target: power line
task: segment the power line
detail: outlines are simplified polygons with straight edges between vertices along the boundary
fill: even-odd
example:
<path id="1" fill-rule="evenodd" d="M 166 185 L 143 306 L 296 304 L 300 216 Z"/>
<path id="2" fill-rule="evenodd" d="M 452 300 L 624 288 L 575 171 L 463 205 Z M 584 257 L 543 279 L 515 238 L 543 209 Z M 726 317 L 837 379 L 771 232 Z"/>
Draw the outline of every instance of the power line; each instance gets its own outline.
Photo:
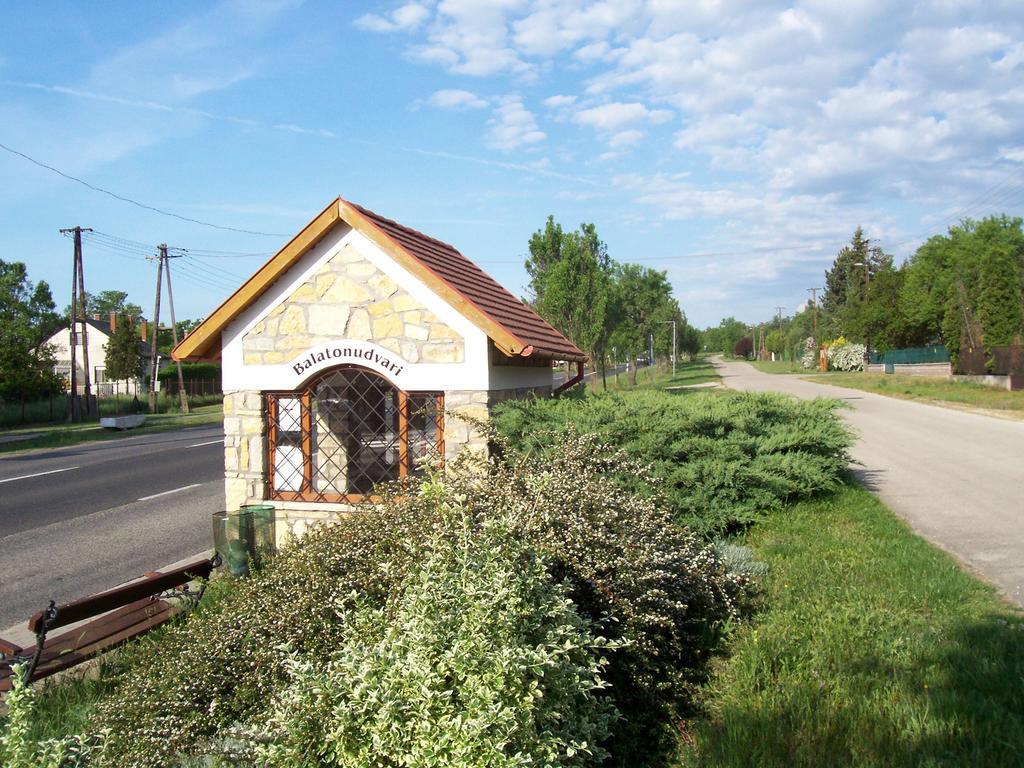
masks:
<path id="1" fill-rule="evenodd" d="M 52 172 L 66 179 L 77 183 L 89 189 L 106 195 L 115 199 L 158 214 L 195 224 L 221 230 L 247 234 L 271 237 L 289 237 L 284 234 L 263 232 L 216 224 L 188 217 L 155 207 L 124 196 L 93 184 L 58 169 L 4 144 L 0 143 L 0 149 L 22 158 L 39 167 Z"/>

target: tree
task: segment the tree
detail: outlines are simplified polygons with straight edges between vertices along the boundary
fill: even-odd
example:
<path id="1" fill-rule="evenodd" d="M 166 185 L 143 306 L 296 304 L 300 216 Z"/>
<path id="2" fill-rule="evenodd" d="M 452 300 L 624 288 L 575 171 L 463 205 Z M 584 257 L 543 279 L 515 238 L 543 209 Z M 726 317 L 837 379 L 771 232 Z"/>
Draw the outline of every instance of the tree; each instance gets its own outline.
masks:
<path id="1" fill-rule="evenodd" d="M 753 354 L 753 340 L 748 336 L 744 336 L 736 342 L 732 350 L 733 357 L 747 359 Z"/>
<path id="2" fill-rule="evenodd" d="M 1024 332 L 1024 282 L 1020 258 L 1007 247 L 1001 245 L 993 248 L 982 265 L 979 280 L 978 317 L 982 330 L 983 347 L 990 359 L 994 348 L 1020 342 Z"/>
<path id="3" fill-rule="evenodd" d="M 532 235 L 529 241 L 529 253 L 525 265 L 526 270 L 530 277 L 529 289 L 532 295 L 534 303 L 538 303 L 542 300 L 545 287 L 550 269 L 561 260 L 561 252 L 564 235 L 560 224 L 554 221 L 553 215 L 549 215 L 543 230 L 539 230 Z"/>
<path id="4" fill-rule="evenodd" d="M 86 316 L 99 315 L 103 320 L 107 320 L 111 314 L 130 316 L 134 318 L 140 318 L 144 315 L 140 306 L 127 301 L 128 296 L 127 292 L 116 290 L 105 290 L 95 294 L 86 293 L 84 303 Z M 64 317 L 70 317 L 71 310 L 70 305 L 64 309 Z"/>
<path id="5" fill-rule="evenodd" d="M 671 288 L 665 272 L 660 272 L 637 264 L 623 264 L 616 268 L 612 283 L 612 299 L 614 324 L 610 336 L 612 345 L 628 354 L 630 382 L 636 384 L 636 358 L 647 346 L 648 335 L 655 331 L 662 320 L 679 319 L 680 314 L 677 302 L 671 297 Z"/>
<path id="6" fill-rule="evenodd" d="M 22 400 L 36 398 L 59 390 L 60 383 L 53 371 L 55 361 L 52 348 L 43 342 L 61 325 L 49 287 L 44 280 L 33 285 L 28 278 L 25 263 L 0 261 L 0 398 Z"/>
<path id="7" fill-rule="evenodd" d="M 704 333 L 706 349 L 724 354 L 731 354 L 736 342 L 747 333 L 747 325 L 732 317 L 722 319 L 718 327 L 707 329 Z"/>
<path id="8" fill-rule="evenodd" d="M 545 229 L 534 234 L 530 242 L 531 255 L 526 264 L 531 280 L 534 307 L 541 316 L 588 354 L 592 362 L 603 370 L 604 352 L 609 333 L 608 312 L 611 265 L 606 246 L 600 239 L 593 224 L 581 224 L 579 230 L 567 233 L 549 216 Z"/>
<path id="9" fill-rule="evenodd" d="M 1013 281 L 1024 267 L 1024 234 L 1021 217 L 989 216 L 980 221 L 967 219 L 949 229 L 947 234 L 934 236 L 921 246 L 903 267 L 903 283 L 899 303 L 900 311 L 906 319 L 906 335 L 911 343 L 927 343 L 940 341 L 948 347 L 953 358 L 957 358 L 962 338 L 973 344 L 980 344 L 979 333 L 983 337 L 985 321 L 1000 326 L 1002 316 L 1011 327 L 1016 304 L 1012 298 L 1013 290 L 1005 290 L 1004 281 Z M 996 337 L 1005 337 L 1005 333 L 996 328 Z"/>
<path id="10" fill-rule="evenodd" d="M 124 315 L 117 318 L 114 330 L 106 345 L 105 356 L 105 372 L 107 377 L 117 382 L 133 380 L 139 377 L 141 369 L 141 362 L 139 352 L 139 342 L 133 321 L 129 316 Z"/>
<path id="11" fill-rule="evenodd" d="M 686 354 L 691 361 L 695 359 L 701 347 L 701 336 L 699 331 L 687 322 L 680 334 L 678 341 L 680 351 Z"/>

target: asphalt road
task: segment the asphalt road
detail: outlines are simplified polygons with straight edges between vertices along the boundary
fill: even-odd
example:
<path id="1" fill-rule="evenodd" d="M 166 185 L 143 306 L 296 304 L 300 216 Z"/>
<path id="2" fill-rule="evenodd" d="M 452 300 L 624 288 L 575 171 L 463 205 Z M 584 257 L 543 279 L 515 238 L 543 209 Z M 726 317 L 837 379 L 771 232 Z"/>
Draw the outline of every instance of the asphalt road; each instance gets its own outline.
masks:
<path id="1" fill-rule="evenodd" d="M 995 583 L 1013 602 L 1024 606 L 1024 423 L 807 381 L 791 375 L 765 374 L 746 363 L 714 360 L 725 385 L 739 390 L 784 392 L 802 398 L 827 397 L 841 399 L 849 406 L 842 414 L 859 436 L 851 454 L 861 465 L 853 468 L 865 486 L 927 539 L 957 556 L 960 560 Z"/>
<path id="2" fill-rule="evenodd" d="M 0 630 L 24 621 L 53 598 L 59 603 L 93 594 L 212 547 L 210 515 L 223 505 L 223 430 L 219 424 L 0 458 Z"/>

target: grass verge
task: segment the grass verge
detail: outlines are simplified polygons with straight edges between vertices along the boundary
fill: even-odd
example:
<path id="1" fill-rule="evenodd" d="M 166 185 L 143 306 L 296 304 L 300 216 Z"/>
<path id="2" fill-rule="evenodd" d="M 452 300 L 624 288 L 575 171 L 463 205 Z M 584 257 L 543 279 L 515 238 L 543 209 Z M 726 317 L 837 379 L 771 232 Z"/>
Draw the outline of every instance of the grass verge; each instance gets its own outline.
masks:
<path id="1" fill-rule="evenodd" d="M 977 383 L 896 374 L 832 373 L 814 377 L 815 382 L 853 388 L 898 398 L 950 404 L 1003 412 L 1018 417 L 1024 417 L 1024 390 L 1010 391 L 988 387 Z"/>
<path id="2" fill-rule="evenodd" d="M 720 376 L 707 358 L 699 358 L 694 361 L 678 361 L 675 375 L 672 374 L 670 366 L 664 369 L 659 365 L 654 368 L 652 381 L 651 368 L 645 367 L 638 370 L 636 387 L 630 385 L 628 372 L 622 371 L 617 375 L 609 373 L 606 380 L 608 390 L 619 391 L 649 388 L 662 389 L 668 387 L 689 386 L 718 380 Z M 603 389 L 601 379 L 597 376 L 597 392 Z"/>
<path id="3" fill-rule="evenodd" d="M 217 404 L 193 408 L 190 414 L 174 413 L 156 414 L 148 415 L 144 426 L 129 430 L 120 431 L 106 430 L 100 427 L 95 422 L 58 426 L 45 426 L 32 429 L 13 430 L 1 433 L 0 435 L 13 435 L 39 432 L 38 436 L 29 439 L 7 442 L 0 442 L 0 454 L 17 452 L 33 449 L 63 447 L 88 442 L 112 440 L 128 437 L 208 424 L 220 423 L 223 419 L 223 405 Z"/>
<path id="4" fill-rule="evenodd" d="M 1000 766 L 1024 764 L 1024 614 L 1007 607 L 992 588 L 964 572 L 952 558 L 921 539 L 866 491 L 850 486 L 831 498 L 800 503 L 752 528 L 745 542 L 770 566 L 764 612 L 740 630 L 706 691 L 706 718 L 689 724 L 690 743 L 681 766 L 915 766 Z"/>
<path id="5" fill-rule="evenodd" d="M 753 360 L 749 362 L 753 367 L 762 372 L 776 374 L 790 374 L 801 373 L 805 374 L 813 372 L 801 367 L 799 361 L 789 361 Z"/>

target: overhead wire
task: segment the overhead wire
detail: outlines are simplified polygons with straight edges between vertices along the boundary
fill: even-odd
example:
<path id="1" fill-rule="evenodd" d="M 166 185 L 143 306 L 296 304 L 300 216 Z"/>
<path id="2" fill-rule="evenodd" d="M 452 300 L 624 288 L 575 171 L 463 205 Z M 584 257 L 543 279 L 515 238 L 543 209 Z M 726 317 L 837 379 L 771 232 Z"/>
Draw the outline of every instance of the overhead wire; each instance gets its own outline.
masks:
<path id="1" fill-rule="evenodd" d="M 285 234 L 265 232 L 217 224 L 185 216 L 147 204 L 93 184 L 45 163 L 0 142 L 0 149 L 24 159 L 33 164 L 94 191 L 145 210 L 182 221 L 220 230 L 260 236 L 275 237 L 289 237 Z"/>

